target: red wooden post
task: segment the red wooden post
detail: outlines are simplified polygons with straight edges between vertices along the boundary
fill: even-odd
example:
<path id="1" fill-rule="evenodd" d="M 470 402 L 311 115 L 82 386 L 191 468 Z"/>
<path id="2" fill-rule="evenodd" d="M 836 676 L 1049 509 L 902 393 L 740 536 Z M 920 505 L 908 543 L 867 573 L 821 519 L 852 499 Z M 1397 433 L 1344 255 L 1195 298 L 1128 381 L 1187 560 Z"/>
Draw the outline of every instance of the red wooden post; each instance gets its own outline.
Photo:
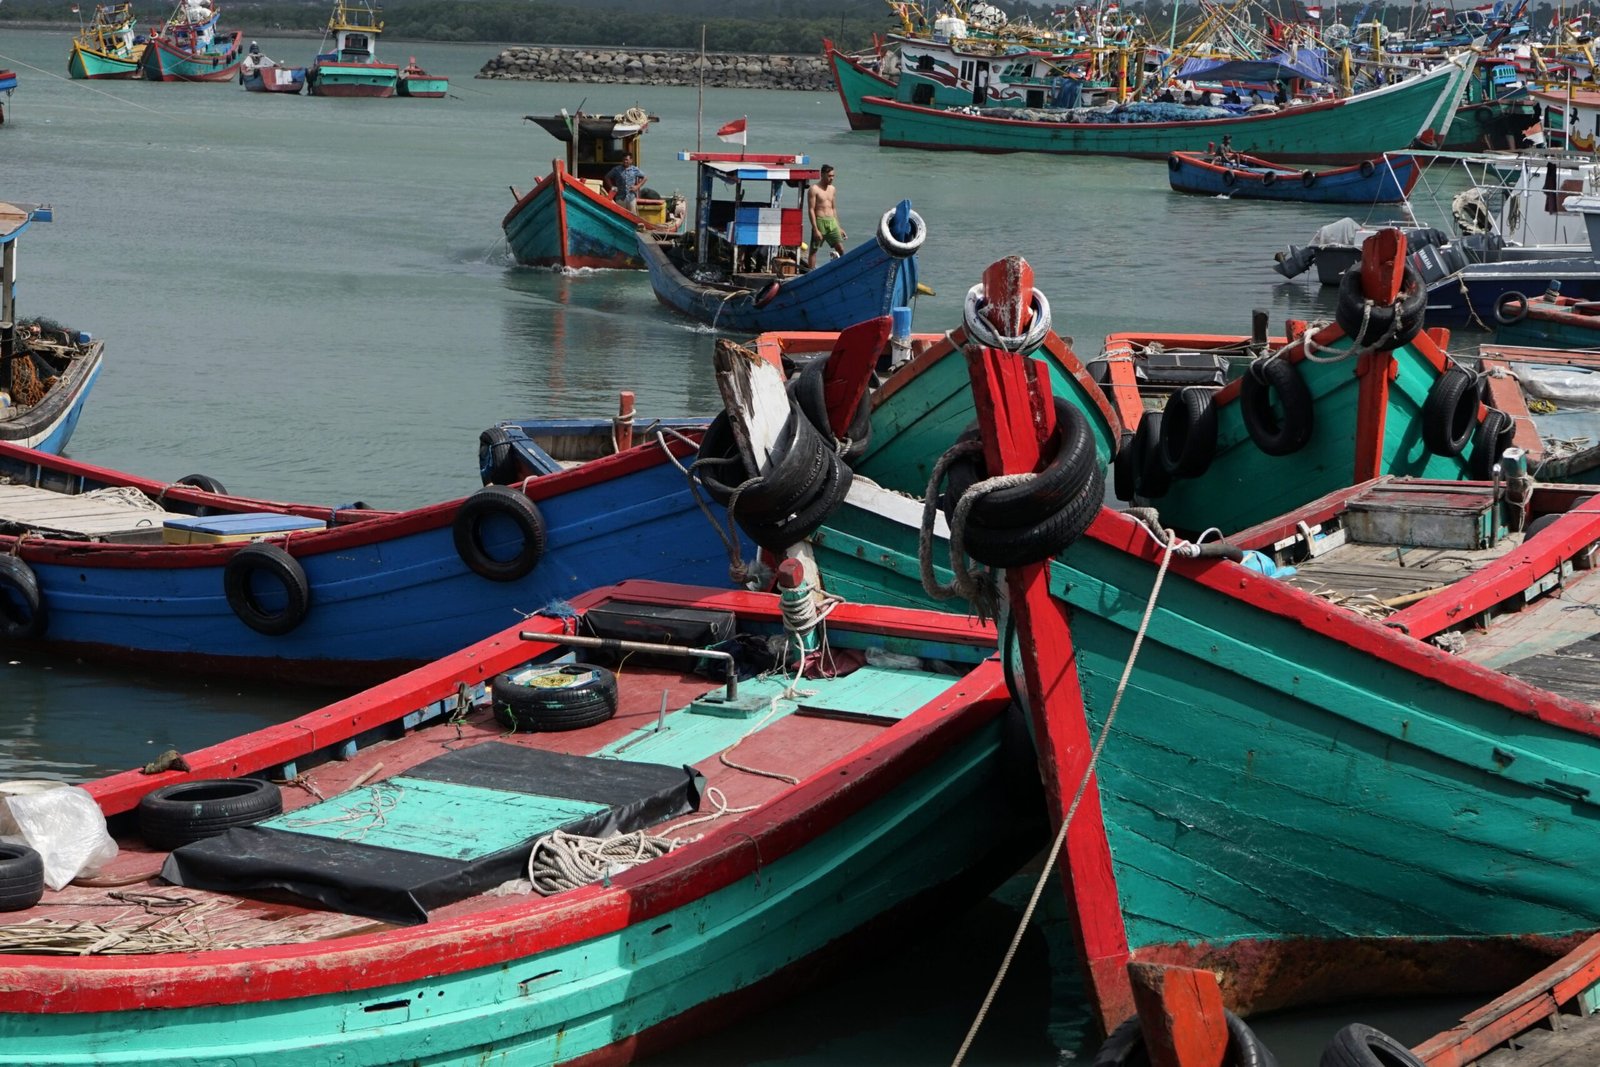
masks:
<path id="1" fill-rule="evenodd" d="M 619 414 L 613 425 L 616 451 L 620 452 L 632 447 L 634 426 L 633 419 L 635 411 L 635 394 L 631 391 L 620 391 L 619 396 Z"/>
<path id="2" fill-rule="evenodd" d="M 1121 430 L 1125 432 L 1134 432 L 1144 412 L 1144 402 L 1139 392 L 1132 346 L 1129 341 L 1108 340 L 1105 353 L 1108 370 L 1108 382 L 1102 386 L 1102 391 L 1108 394 L 1115 411 Z"/>
<path id="3" fill-rule="evenodd" d="M 1047 561 L 1006 570 L 1010 610 L 1017 624 L 1025 680 L 1035 731 L 1040 771 L 1048 799 L 1052 824 L 1058 831 L 1088 766 L 1093 744 L 1084 710 L 1071 633 L 1064 607 L 1049 595 Z M 1094 1008 L 1107 1032 L 1135 1009 L 1125 965 L 1130 955 L 1095 782 L 1090 779 L 1068 830 L 1058 867 Z M 1037 470 L 1055 426 L 1048 374 L 1024 355 L 973 346 L 965 352 L 985 448 L 986 469 L 993 475 Z M 1002 335 L 1020 336 L 1031 316 L 1032 271 L 1021 257 L 1008 257 L 985 271 L 986 314 Z"/>
<path id="4" fill-rule="evenodd" d="M 1223 1000 L 1216 975 L 1210 971 L 1166 965 L 1130 963 L 1128 968 L 1150 1067 L 1221 1067 L 1227 1060 L 1229 1037 Z"/>
<path id="5" fill-rule="evenodd" d="M 1378 350 L 1359 358 L 1355 372 L 1359 382 L 1353 479 L 1360 482 L 1383 474 L 1383 445 L 1389 396 L 1389 384 L 1398 369 L 1391 350 Z M 1360 266 L 1362 291 L 1366 298 L 1379 305 L 1393 305 L 1401 290 L 1406 262 L 1406 238 L 1400 230 L 1390 227 L 1381 230 L 1365 242 Z"/>
<path id="6" fill-rule="evenodd" d="M 892 317 L 881 316 L 850 326 L 839 334 L 824 367 L 824 399 L 830 425 L 835 437 L 842 437 L 847 433 L 853 416 L 867 391 L 872 373 L 881 355 L 885 352 L 892 329 Z"/>

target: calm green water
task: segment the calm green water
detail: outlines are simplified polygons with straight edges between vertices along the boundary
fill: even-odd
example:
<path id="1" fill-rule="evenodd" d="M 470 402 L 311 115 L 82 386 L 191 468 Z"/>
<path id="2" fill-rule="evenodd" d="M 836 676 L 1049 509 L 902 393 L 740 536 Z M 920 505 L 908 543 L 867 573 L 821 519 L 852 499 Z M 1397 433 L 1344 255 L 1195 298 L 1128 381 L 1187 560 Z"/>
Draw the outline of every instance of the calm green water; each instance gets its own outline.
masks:
<path id="1" fill-rule="evenodd" d="M 67 81 L 68 32 L 0 30 L 0 61 L 22 76 L 0 139 L 0 200 L 53 203 L 56 219 L 22 238 L 20 308 L 105 337 L 108 363 L 69 449 L 74 458 L 163 479 L 203 471 L 237 492 L 266 498 L 403 507 L 464 495 L 477 488 L 476 435 L 493 421 L 513 416 L 611 414 L 618 390 L 636 390 L 642 413 L 705 413 L 715 406 L 710 334 L 659 307 L 642 272 L 567 277 L 513 266 L 499 221 L 562 148 L 522 116 L 571 109 L 618 112 L 637 104 L 660 116 L 640 161 L 655 190 L 692 192 L 692 170 L 674 154 L 696 146 L 696 90 L 480 81 L 472 76 L 501 46 L 383 43 L 388 59 L 410 56 L 453 83 L 446 100 L 337 100 L 245 93 L 239 86 Z M 1311 284 L 1283 283 L 1270 269 L 1271 253 L 1335 217 L 1326 209 L 1203 200 L 1170 194 L 1163 162 L 928 154 L 879 149 L 872 134 L 850 134 L 835 95 L 707 90 L 705 127 L 748 115 L 751 152 L 802 152 L 838 168 L 840 216 L 852 243 L 871 239 L 879 216 L 907 195 L 929 224 L 922 276 L 937 292 L 916 307 L 916 329 L 938 331 L 958 323 L 962 298 L 987 263 L 1013 252 L 1029 259 L 1062 333 L 1090 356 L 1108 331 L 1127 329 L 1248 332 L 1251 308 L 1269 308 L 1273 321 L 1331 315 L 1332 300 Z M 1028 886 L 1021 882 L 922 944 L 660 1062 L 805 1064 L 950 1062 L 998 962 Z M 30 655 L 0 662 L 0 777 L 45 776 L 79 780 L 147 761 L 169 745 L 189 750 L 318 707 L 329 695 L 108 670 Z M 1030 938 L 968 1064 L 1052 1064 L 1042 945 Z M 308 62 L 318 42 L 257 37 L 264 52 L 283 63 Z M 1285 1066 L 1309 1061 L 1338 1023 L 1315 1022 L 1302 1055 L 1283 1055 Z M 1411 1018 L 1415 1035 L 1433 1031 L 1438 1019 Z"/>

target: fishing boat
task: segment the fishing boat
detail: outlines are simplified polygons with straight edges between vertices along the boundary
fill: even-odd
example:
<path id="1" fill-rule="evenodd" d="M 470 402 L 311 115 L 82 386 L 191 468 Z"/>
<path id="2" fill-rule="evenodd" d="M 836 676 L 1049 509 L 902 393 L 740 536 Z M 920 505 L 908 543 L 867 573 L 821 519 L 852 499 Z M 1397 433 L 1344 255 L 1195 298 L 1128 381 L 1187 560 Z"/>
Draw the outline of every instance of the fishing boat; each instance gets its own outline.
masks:
<path id="1" fill-rule="evenodd" d="M 289 67 L 279 64 L 259 51 L 258 47 L 253 41 L 240 67 L 240 82 L 246 91 L 259 92 L 299 94 L 305 86 L 306 69 L 302 67 Z"/>
<path id="2" fill-rule="evenodd" d="M 645 439 L 631 449 L 512 486 L 489 486 L 463 498 L 402 511 L 380 511 L 359 502 L 329 508 L 238 497 L 206 474 L 161 482 L 0 443 L 0 643 L 147 666 L 338 684 L 361 684 L 397 673 L 493 632 L 510 618 L 594 584 L 631 576 L 725 583 L 732 553 L 749 552 L 747 541 L 719 542 L 717 510 L 704 510 L 681 468 L 695 456 L 696 434 Z"/>
<path id="3" fill-rule="evenodd" d="M 6 122 L 10 98 L 18 85 L 18 77 L 15 72 L 7 69 L 0 68 L 0 126 Z"/>
<path id="4" fill-rule="evenodd" d="M 867 96 L 894 97 L 895 81 L 888 77 L 881 65 L 872 66 L 864 59 L 838 50 L 830 39 L 823 39 L 825 57 L 830 67 L 851 130 L 878 129 L 878 119 L 861 110 L 861 101 Z"/>
<path id="5" fill-rule="evenodd" d="M 888 315 L 894 306 L 913 306 L 918 287 L 916 255 L 926 237 L 925 225 L 906 199 L 883 214 L 874 239 L 862 240 L 844 253 L 808 269 L 803 262 L 805 199 L 809 185 L 821 175 L 803 156 L 682 152 L 678 158 L 697 163 L 697 186 L 694 227 L 681 241 L 641 230 L 635 235 L 656 296 L 665 306 L 717 329 L 752 334 L 775 330 L 840 330 L 859 322 Z M 791 207 L 784 204 L 786 190 L 796 198 Z"/>
<path id="6" fill-rule="evenodd" d="M 448 94 L 449 86 L 448 78 L 430 75 L 417 64 L 415 57 L 409 57 L 407 65 L 400 71 L 397 82 L 398 94 L 404 97 L 433 98 L 442 98 Z"/>
<path id="7" fill-rule="evenodd" d="M 1467 483 L 1381 477 L 1339 490 L 1221 540 L 1169 531 L 1165 517 L 1100 509 L 1096 466 L 1083 461 L 1095 431 L 1083 411 L 1021 357 L 1043 306 L 1018 260 L 989 271 L 977 314 L 998 313 L 972 370 L 983 462 L 951 455 L 945 519 L 975 561 L 1002 568 L 1013 636 L 1004 640 L 1017 694 L 1030 710 L 1060 849 L 1057 862 L 1091 1002 L 1108 1030 L 1133 1013 L 1126 963 L 1178 964 L 1218 971 L 1227 1007 L 1241 1014 L 1326 998 L 1504 989 L 1600 926 L 1581 861 L 1600 816 L 1590 784 L 1600 766 L 1591 655 L 1600 624 L 1570 609 L 1594 596 L 1589 559 L 1600 539 L 1591 488 L 1530 484 L 1516 452 L 1504 453 L 1493 481 Z M 940 501 L 885 508 L 846 498 L 837 514 L 871 510 L 848 521 L 859 569 L 878 567 L 880 587 L 917 588 L 902 568 L 921 540 L 940 559 L 948 546 L 933 514 Z M 1038 470 L 1038 478 L 987 504 L 959 499 L 976 481 Z M 831 591 L 829 557 L 816 553 L 823 586 Z"/>
<path id="8" fill-rule="evenodd" d="M 1420 165 L 1415 156 L 1386 154 L 1353 166 L 1322 171 L 1290 169 L 1263 159 L 1227 150 L 1200 152 L 1177 151 L 1168 156 L 1169 184 L 1174 191 L 1232 198 L 1314 203 L 1370 204 L 1403 202 L 1420 175 Z"/>
<path id="9" fill-rule="evenodd" d="M 1469 53 L 1451 59 L 1411 79 L 1347 97 L 1248 114 L 1173 120 L 1172 104 L 1138 103 L 1054 112 L 1035 109 L 962 109 L 930 107 L 877 96 L 863 98 L 862 111 L 879 120 L 879 144 L 892 147 L 989 152 L 1031 152 L 1112 155 L 1162 158 L 1228 136 L 1236 151 L 1281 162 L 1356 163 L 1408 148 L 1423 138 L 1436 141 L 1448 129 L 1475 60 Z"/>
<path id="10" fill-rule="evenodd" d="M 1579 299 L 1548 291 L 1531 295 L 1513 291 L 1504 295 L 1494 309 L 1497 343 L 1555 349 L 1594 349 L 1600 340 L 1600 302 Z"/>
<path id="11" fill-rule="evenodd" d="M 71 45 L 68 64 L 69 74 L 74 79 L 126 79 L 140 77 L 146 43 L 138 37 L 136 30 L 137 20 L 131 3 L 96 5 L 91 21 L 75 37 Z"/>
<path id="12" fill-rule="evenodd" d="M 289 1067 L 327 1053 L 368 1064 L 439 1063 L 623 1063 L 706 1033 L 875 952 L 892 951 L 982 898 L 1041 845 L 1044 830 L 1025 739 L 1005 688 L 992 627 L 945 614 L 888 611 L 823 601 L 792 580 L 771 595 L 634 581 L 573 597 L 558 615 L 535 614 L 506 631 L 375 688 L 286 723 L 140 770 L 28 797 L 26 811 L 97 808 L 117 856 L 55 890 L 42 878 L 40 850 L 8 844 L 4 860 L 6 995 L 0 1006 L 0 1065 L 173 1063 L 196 1057 Z"/>
<path id="13" fill-rule="evenodd" d="M 44 318 L 19 319 L 16 298 L 18 240 L 33 222 L 53 221 L 53 210 L 43 205 L 0 203 L 0 441 L 48 453 L 61 453 L 71 436 L 102 365 L 104 342 Z"/>
<path id="14" fill-rule="evenodd" d="M 644 420 L 635 415 L 635 394 L 625 390 L 619 396 L 618 415 L 608 418 L 545 418 L 502 420 L 482 431 L 478 444 L 479 469 L 483 484 L 514 484 L 631 448 L 636 435 L 647 441 L 657 435 L 702 434 L 710 421 L 709 416 Z"/>
<path id="15" fill-rule="evenodd" d="M 645 188 L 631 211 L 614 201 L 603 186 L 606 175 L 629 155 L 640 165 L 643 136 L 657 119 L 638 107 L 616 115 L 567 114 L 525 117 L 566 146 L 566 161 L 552 160 L 551 171 L 523 195 L 512 190 L 516 202 L 501 223 L 516 262 L 538 267 L 640 269 L 645 266 L 635 234 L 640 227 L 668 236 L 683 232 L 686 212 L 682 197 L 664 199 Z"/>
<path id="16" fill-rule="evenodd" d="M 211 82 L 232 80 L 238 73 L 243 56 L 242 31 L 222 31 L 217 27 L 221 9 L 207 0 L 180 0 L 179 4 L 163 25 L 151 31 L 141 60 L 146 79 L 167 82 Z"/>
<path id="17" fill-rule="evenodd" d="M 395 94 L 400 72 L 398 65 L 377 62 L 376 42 L 383 29 L 380 10 L 363 0 L 336 0 L 326 30 L 334 39 L 332 50 L 320 52 L 307 70 L 306 85 L 310 95 L 329 97 L 389 98 Z"/>

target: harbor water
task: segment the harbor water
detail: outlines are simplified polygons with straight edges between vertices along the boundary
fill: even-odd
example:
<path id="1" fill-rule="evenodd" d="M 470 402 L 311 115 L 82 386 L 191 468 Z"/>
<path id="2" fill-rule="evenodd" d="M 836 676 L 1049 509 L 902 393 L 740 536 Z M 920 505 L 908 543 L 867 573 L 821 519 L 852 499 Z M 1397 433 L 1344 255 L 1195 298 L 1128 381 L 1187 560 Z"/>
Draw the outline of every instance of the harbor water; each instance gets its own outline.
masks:
<path id="1" fill-rule="evenodd" d="M 564 149 L 524 116 L 570 111 L 617 113 L 638 105 L 659 118 L 646 135 L 640 163 L 653 190 L 693 194 L 691 165 L 677 151 L 722 148 L 710 131 L 746 115 L 750 153 L 802 153 L 836 167 L 841 222 L 851 245 L 872 239 L 882 213 L 907 196 L 928 225 L 914 330 L 935 333 L 958 325 L 964 296 L 989 262 L 1014 253 L 1029 260 L 1061 334 L 1087 359 L 1113 330 L 1248 333 L 1252 309 L 1267 309 L 1272 323 L 1331 317 L 1334 295 L 1309 281 L 1285 282 L 1271 270 L 1272 253 L 1338 216 L 1335 208 L 1191 198 L 1169 192 L 1165 162 L 880 150 L 872 133 L 850 133 L 836 94 L 708 90 L 615 86 L 477 80 L 472 75 L 504 46 L 380 42 L 384 59 L 416 61 L 452 83 L 446 99 L 353 100 L 245 93 L 239 85 L 68 81 L 69 31 L 0 29 L 0 62 L 22 78 L 0 136 L 0 200 L 52 204 L 55 218 L 21 238 L 19 309 L 105 338 L 106 364 L 67 453 L 76 459 L 165 481 L 203 472 L 243 496 L 399 508 L 465 496 L 478 487 L 477 434 L 503 417 L 611 415 L 621 389 L 636 392 L 641 416 L 703 414 L 718 406 L 710 358 L 716 334 L 659 306 L 642 271 L 563 274 L 515 266 L 500 232 L 503 215 Z M 949 1062 L 981 1002 L 1037 872 L 1022 872 L 971 914 L 806 996 L 652 1062 L 782 1065 Z M 0 777 L 82 780 L 147 762 L 167 748 L 192 749 L 306 712 L 342 693 L 102 666 L 11 651 L 0 662 Z M 967 1062 L 978 1065 L 1071 1063 L 1050 995 L 1043 939 L 1030 934 Z M 309 63 L 318 42 L 257 36 L 262 52 L 287 65 Z M 1403 1039 L 1432 1032 L 1449 1014 L 1412 1011 L 1389 1023 Z M 1305 1024 L 1306 1049 L 1279 1060 L 1310 1063 L 1338 1022 Z"/>

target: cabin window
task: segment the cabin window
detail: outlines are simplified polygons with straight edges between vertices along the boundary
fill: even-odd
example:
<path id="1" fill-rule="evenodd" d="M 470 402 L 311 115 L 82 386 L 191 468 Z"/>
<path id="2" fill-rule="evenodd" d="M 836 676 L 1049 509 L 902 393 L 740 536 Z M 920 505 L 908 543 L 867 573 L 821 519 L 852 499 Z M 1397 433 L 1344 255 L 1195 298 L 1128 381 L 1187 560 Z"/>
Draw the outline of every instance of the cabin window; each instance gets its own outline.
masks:
<path id="1" fill-rule="evenodd" d="M 350 34 L 346 39 L 346 48 L 352 50 L 367 51 L 369 47 L 368 38 L 362 34 Z"/>
<path id="2" fill-rule="evenodd" d="M 960 66 L 959 77 L 962 81 L 970 81 L 973 76 L 973 63 L 970 61 L 963 61 Z"/>
<path id="3" fill-rule="evenodd" d="M 928 55 L 923 55 L 918 57 L 916 69 L 920 72 L 932 72 L 934 69 L 934 62 L 932 56 Z"/>

